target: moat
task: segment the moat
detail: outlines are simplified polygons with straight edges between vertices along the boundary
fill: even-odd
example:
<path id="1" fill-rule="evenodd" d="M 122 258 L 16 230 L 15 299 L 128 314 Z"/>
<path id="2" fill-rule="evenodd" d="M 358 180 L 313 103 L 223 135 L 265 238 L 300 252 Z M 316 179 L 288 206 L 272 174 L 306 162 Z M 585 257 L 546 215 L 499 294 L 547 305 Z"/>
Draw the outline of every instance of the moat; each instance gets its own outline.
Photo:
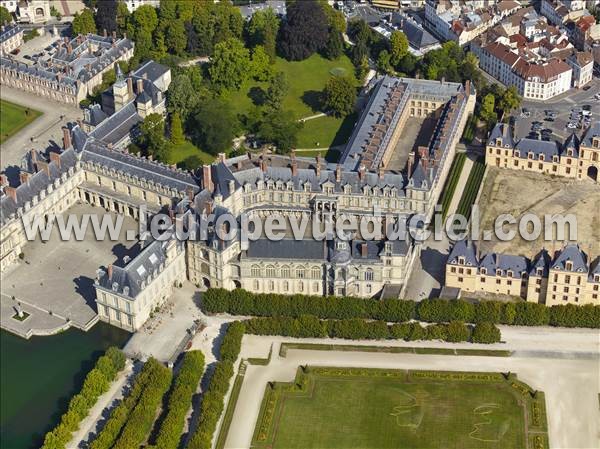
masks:
<path id="1" fill-rule="evenodd" d="M 2 398 L 0 413 L 0 449 L 27 449 L 39 447 L 43 441 L 45 433 L 57 424 L 62 414 L 66 410 L 71 396 L 79 390 L 85 376 L 95 361 L 107 347 L 113 345 L 122 347 L 132 334 L 103 323 L 98 323 L 88 333 L 72 329 L 54 336 L 44 337 L 36 337 L 26 340 L 4 331 L 0 331 L 0 394 Z"/>

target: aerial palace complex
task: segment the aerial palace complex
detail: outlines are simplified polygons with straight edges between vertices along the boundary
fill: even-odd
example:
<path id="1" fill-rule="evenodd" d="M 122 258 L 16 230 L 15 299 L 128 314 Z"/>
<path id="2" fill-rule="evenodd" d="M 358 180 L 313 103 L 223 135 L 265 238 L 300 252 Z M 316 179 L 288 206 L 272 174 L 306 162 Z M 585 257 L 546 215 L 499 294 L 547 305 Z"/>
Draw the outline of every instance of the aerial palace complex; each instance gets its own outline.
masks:
<path id="1" fill-rule="evenodd" d="M 288 216 L 370 217 L 393 224 L 402 216 L 422 215 L 426 219 L 431 217 L 468 116 L 474 110 L 475 90 L 468 84 L 385 77 L 373 84 L 371 97 L 338 164 L 326 162 L 322 159 L 277 155 L 264 152 L 228 158 L 221 154 L 217 161 L 193 174 L 128 152 L 124 148 L 134 127 L 148 112 L 164 108 L 163 94 L 170 81 L 170 70 L 150 62 L 126 77 L 117 69 L 118 79 L 111 91 L 102 94 L 103 108 L 90 107 L 84 121 L 64 128 L 63 149 L 45 154 L 32 149 L 25 158 L 18 187 L 11 187 L 3 177 L 2 218 L 2 271 L 17 261 L 26 243 L 22 217 L 63 213 L 79 201 L 137 218 L 140 206 L 145 205 L 149 216 L 164 210 L 186 223 L 200 223 L 202 218 L 224 214 L 266 217 L 275 212 Z M 413 264 L 420 252 L 420 245 L 411 239 L 367 241 L 357 234 L 346 240 L 329 239 L 323 240 L 286 238 L 276 242 L 262 239 L 246 242 L 236 239 L 227 241 L 218 237 L 213 225 L 202 238 L 184 242 L 174 238 L 160 242 L 142 234 L 141 253 L 120 267 L 111 265 L 99 270 L 95 284 L 99 319 L 129 330 L 139 329 L 154 308 L 168 299 L 174 287 L 186 279 L 205 287 L 243 288 L 255 292 L 266 292 L 397 297 L 404 289 Z M 435 124 L 428 145 L 405 150 L 404 166 L 391 171 L 386 165 L 399 146 L 404 124 L 409 117 L 428 117 Z"/>

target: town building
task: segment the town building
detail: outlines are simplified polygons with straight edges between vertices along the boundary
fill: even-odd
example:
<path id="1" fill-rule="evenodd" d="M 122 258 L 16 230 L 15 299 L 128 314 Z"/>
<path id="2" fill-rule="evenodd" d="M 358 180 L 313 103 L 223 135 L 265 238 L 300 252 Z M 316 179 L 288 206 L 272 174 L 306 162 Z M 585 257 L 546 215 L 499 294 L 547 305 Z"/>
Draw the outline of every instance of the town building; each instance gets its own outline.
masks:
<path id="1" fill-rule="evenodd" d="M 576 52 L 567 58 L 566 62 L 573 68 L 572 83 L 573 87 L 578 88 L 586 86 L 593 78 L 594 60 L 591 52 Z"/>
<path id="2" fill-rule="evenodd" d="M 522 298 L 528 301 L 548 305 L 571 304 L 578 305 L 591 304 L 600 305 L 600 256 L 591 264 L 587 255 L 577 244 L 568 244 L 551 255 L 543 248 L 532 260 L 522 256 L 508 255 L 496 253 L 479 254 L 474 243 L 468 240 L 460 240 L 454 245 L 447 260 L 445 274 L 445 287 L 456 288 L 466 293 L 479 294 L 494 294 Z"/>
<path id="3" fill-rule="evenodd" d="M 491 2 L 482 0 L 465 2 L 461 1 L 431 0 L 425 0 L 425 22 L 432 32 L 446 41 L 451 40 L 456 42 L 460 45 L 464 45 L 498 23 L 506 17 L 517 11 L 522 6 L 515 0 L 501 0 L 497 2 Z"/>
<path id="4" fill-rule="evenodd" d="M 401 12 L 392 12 L 390 22 L 384 21 L 379 22 L 372 28 L 388 39 L 391 35 L 391 33 L 397 30 L 403 32 L 407 39 L 409 44 L 409 52 L 416 56 L 422 56 L 432 50 L 441 48 L 440 42 L 413 19 Z"/>
<path id="5" fill-rule="evenodd" d="M 263 219 L 277 213 L 286 219 L 306 217 L 310 220 L 335 221 L 348 217 L 371 220 L 382 228 L 400 225 L 415 214 L 428 214 L 437 201 L 452 159 L 455 144 L 474 105 L 475 92 L 471 85 L 384 77 L 377 82 L 373 94 L 376 98 L 363 112 L 358 133 L 339 163 L 327 163 L 320 157 L 304 158 L 263 153 L 226 158 L 224 154 L 196 175 L 122 150 L 110 140 L 110 132 L 100 135 L 96 132 L 145 94 L 146 83 L 166 82 L 166 73 L 157 65 L 147 65 L 130 75 L 131 83 L 127 83 L 121 73 L 111 95 L 116 112 L 87 133 L 83 123 L 63 128 L 63 150 L 43 154 L 32 149 L 22 163 L 19 186 L 9 185 L 6 175 L 1 178 L 1 270 L 17 263 L 27 241 L 22 222 L 23 218 L 63 213 L 78 201 L 139 219 L 142 205 L 150 216 L 165 210 L 186 229 L 195 231 L 198 238 L 180 240 L 176 235 L 157 241 L 140 236 L 143 249 L 139 255 L 99 270 L 95 285 L 99 318 L 127 330 L 137 330 L 156 307 L 161 305 L 185 278 L 202 287 L 244 288 L 254 292 L 301 293 L 371 297 L 397 297 L 403 292 L 414 263 L 420 253 L 420 244 L 409 237 L 388 240 L 384 234 L 375 240 L 364 238 L 360 230 L 345 236 L 326 234 L 323 240 L 306 233 L 295 241 L 289 231 L 281 241 L 225 239 L 216 227 L 216 219 L 226 213 L 240 223 L 245 216 Z M 372 150 L 378 147 L 382 155 L 388 150 L 385 143 L 367 139 L 369 131 L 387 133 L 405 111 L 409 115 L 437 114 L 438 125 L 429 146 L 413 154 L 411 166 L 402 172 L 387 171 L 384 164 L 374 163 Z M 141 82 L 144 89 L 134 97 L 121 100 L 122 83 L 133 85 Z M 202 223 L 210 223 L 203 234 Z"/>
<path id="6" fill-rule="evenodd" d="M 0 56 L 0 84 L 30 92 L 40 96 L 64 103 L 77 104 L 89 94 L 93 93 L 94 88 L 102 83 L 102 77 L 105 72 L 113 68 L 115 63 L 122 61 L 127 61 L 133 56 L 134 48 L 134 43 L 126 38 L 119 38 L 113 33 L 113 37 L 90 34 L 84 36 L 80 35 L 70 40 L 67 38 L 54 42 L 48 56 L 37 57 L 31 65 L 20 62 L 9 56 Z"/>
<path id="7" fill-rule="evenodd" d="M 51 19 L 50 8 L 50 0 L 19 0 L 14 2 L 16 6 L 15 14 L 18 22 L 26 24 L 41 24 L 46 22 Z M 5 3 L 13 3 L 11 0 Z M 12 5 L 9 11 L 12 12 Z"/>
<path id="8" fill-rule="evenodd" d="M 562 25 L 569 21 L 574 21 L 584 15 L 589 14 L 585 8 L 585 2 L 580 0 L 541 0 L 539 8 L 541 14 L 546 17 L 551 24 L 556 25 Z"/>
<path id="9" fill-rule="evenodd" d="M 595 121 L 584 133 L 580 139 L 576 134 L 571 134 L 564 143 L 527 137 L 517 138 L 513 135 L 513 129 L 509 124 L 499 123 L 493 128 L 486 146 L 486 164 L 495 167 L 517 170 L 523 170 L 583 180 L 589 179 L 599 184 L 600 180 L 598 174 L 600 167 L 600 121 Z"/>
<path id="10" fill-rule="evenodd" d="M 240 5 L 239 9 L 242 16 L 245 20 L 250 20 L 251 18 L 256 12 L 261 11 L 268 9 L 272 9 L 276 15 L 282 18 L 286 16 L 286 2 L 283 0 L 268 0 L 264 1 L 249 2 L 247 5 Z"/>
<path id="11" fill-rule="evenodd" d="M 130 13 L 132 13 L 141 6 L 147 5 L 151 6 L 155 8 L 158 8 L 160 4 L 160 0 L 119 0 L 126 4 L 127 8 Z"/>
<path id="12" fill-rule="evenodd" d="M 20 47 L 23 43 L 23 29 L 16 24 L 9 24 L 7 25 L 0 25 L 0 55 L 9 54 L 14 50 Z"/>

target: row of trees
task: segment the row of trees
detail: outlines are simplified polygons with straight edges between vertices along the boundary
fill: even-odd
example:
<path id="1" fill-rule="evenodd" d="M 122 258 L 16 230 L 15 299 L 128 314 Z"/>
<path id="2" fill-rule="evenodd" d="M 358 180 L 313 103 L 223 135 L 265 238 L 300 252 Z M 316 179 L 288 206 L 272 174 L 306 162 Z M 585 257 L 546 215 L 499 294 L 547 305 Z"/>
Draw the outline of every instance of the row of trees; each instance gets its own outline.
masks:
<path id="1" fill-rule="evenodd" d="M 109 449 L 114 446 L 125 427 L 128 426 L 134 410 L 138 409 L 137 415 L 142 412 L 138 407 L 139 404 L 147 404 L 146 396 L 156 396 L 156 384 L 161 388 L 165 385 L 169 383 L 172 375 L 170 370 L 164 366 L 154 358 L 150 358 L 144 365 L 141 371 L 136 377 L 132 387 L 129 393 L 111 413 L 106 423 L 100 432 L 90 445 L 90 449 Z M 133 445 L 128 447 L 140 446 L 138 442 L 137 446 Z M 153 413 L 157 410 L 155 406 Z"/>
<path id="2" fill-rule="evenodd" d="M 89 410 L 97 401 L 99 396 L 107 391 L 118 373 L 125 367 L 125 357 L 121 351 L 115 347 L 110 347 L 97 361 L 94 368 L 87 374 L 80 392 L 71 399 L 68 406 L 67 412 L 62 415 L 60 422 L 54 429 L 46 434 L 42 448 L 45 449 L 64 449 L 70 441 L 72 437 L 72 433 L 78 429 L 80 423 L 88 414 Z"/>
<path id="3" fill-rule="evenodd" d="M 241 340 L 245 331 L 245 325 L 239 322 L 235 322 L 230 324 L 224 337 L 223 344 L 220 351 L 221 360 L 217 362 L 214 372 L 210 380 L 209 386 L 203 396 L 200 413 L 198 427 L 190 439 L 187 448 L 190 449 L 210 449 L 212 446 L 212 442 L 216 427 L 224 408 L 224 399 L 229 389 L 230 382 L 234 372 L 233 362 L 238 358 L 241 345 Z"/>
<path id="4" fill-rule="evenodd" d="M 322 320 L 312 315 L 302 315 L 296 318 L 292 317 L 267 317 L 255 318 L 245 321 L 244 325 L 247 333 L 259 335 L 274 335 L 301 338 L 339 338 L 353 340 L 370 340 L 401 339 L 409 341 L 422 340 L 440 340 L 450 342 L 463 342 L 470 341 L 473 334 L 473 341 L 479 343 L 495 343 L 500 341 L 500 330 L 491 323 L 480 323 L 473 328 L 461 321 L 452 321 L 447 324 L 435 324 L 423 326 L 415 322 L 389 324 L 381 320 L 369 321 L 357 318 L 338 320 Z"/>
<path id="5" fill-rule="evenodd" d="M 166 411 L 166 415 L 161 423 L 155 443 L 155 448 L 166 449 L 178 449 L 180 440 L 183 430 L 186 416 L 191 406 L 192 397 L 198 386 L 204 370 L 205 359 L 201 351 L 193 350 L 184 353 L 183 359 L 169 396 Z"/>
<path id="6" fill-rule="evenodd" d="M 477 303 L 464 300 L 454 300 L 432 299 L 418 302 L 392 299 L 374 300 L 369 298 L 268 294 L 256 294 L 240 289 L 229 291 L 224 289 L 214 288 L 204 292 L 202 306 L 207 313 L 227 313 L 235 315 L 272 316 L 283 316 L 298 317 L 302 315 L 313 315 L 321 319 L 338 319 L 359 318 L 381 320 L 388 322 L 404 322 L 412 320 L 419 320 L 427 322 L 440 322 L 461 321 L 469 323 L 477 323 L 488 322 L 496 324 L 535 326 L 549 325 L 554 326 L 600 328 L 600 306 L 590 305 L 576 306 L 571 304 L 548 307 L 542 304 L 526 302 L 485 301 Z"/>

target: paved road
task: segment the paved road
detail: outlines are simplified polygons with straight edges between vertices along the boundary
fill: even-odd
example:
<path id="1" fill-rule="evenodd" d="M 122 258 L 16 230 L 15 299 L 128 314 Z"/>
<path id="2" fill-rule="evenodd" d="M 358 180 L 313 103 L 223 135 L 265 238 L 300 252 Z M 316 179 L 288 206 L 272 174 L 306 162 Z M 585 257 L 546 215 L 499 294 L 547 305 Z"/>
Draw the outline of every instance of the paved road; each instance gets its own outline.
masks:
<path id="1" fill-rule="evenodd" d="M 274 356 L 269 366 L 248 366 L 225 447 L 229 449 L 249 448 L 266 383 L 270 381 L 291 381 L 298 366 L 304 364 L 403 369 L 421 369 L 473 371 L 513 372 L 532 387 L 545 392 L 548 412 L 550 447 L 554 449 L 589 449 L 599 447 L 600 413 L 598 406 L 598 388 L 600 384 L 600 372 L 598 362 L 598 331 L 539 328 L 502 328 L 506 343 L 487 347 L 520 350 L 528 348 L 534 351 L 533 355 L 522 354 L 507 358 L 468 356 L 450 356 L 324 351 L 289 350 L 285 359 L 277 355 L 280 342 L 294 340 L 290 338 L 245 336 L 242 351 L 244 357 L 265 357 L 272 342 L 276 342 L 273 352 Z M 468 347 L 474 348 L 482 345 L 463 344 L 457 345 L 434 342 L 360 342 L 359 344 L 372 344 L 407 346 Z M 577 360 L 568 360 L 560 357 L 564 350 L 565 355 L 576 353 L 583 356 Z M 536 352 L 544 350 L 552 352 L 551 357 L 544 357 Z M 310 341 L 331 343 L 332 340 L 315 340 Z M 585 356 L 585 352 L 590 352 L 593 358 Z"/>
<path id="2" fill-rule="evenodd" d="M 32 148 L 45 149 L 52 141 L 62 147 L 62 126 L 83 117 L 82 112 L 79 108 L 48 100 L 32 94 L 8 87 L 2 86 L 0 93 L 0 98 L 15 103 L 41 111 L 43 115 L 22 129 L 16 134 L 2 144 L 0 154 L 0 171 L 9 166 L 15 165 L 20 166 L 20 162 L 24 154 Z"/>

